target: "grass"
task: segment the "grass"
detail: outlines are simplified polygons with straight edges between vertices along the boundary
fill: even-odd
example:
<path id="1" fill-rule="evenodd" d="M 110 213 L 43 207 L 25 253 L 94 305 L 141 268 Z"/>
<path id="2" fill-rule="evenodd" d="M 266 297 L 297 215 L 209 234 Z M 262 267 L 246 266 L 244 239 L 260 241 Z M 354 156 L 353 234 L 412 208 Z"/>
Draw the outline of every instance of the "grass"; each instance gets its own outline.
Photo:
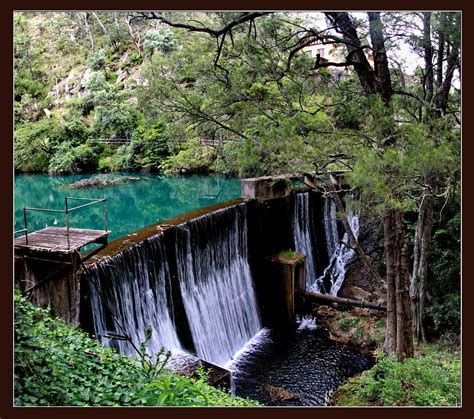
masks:
<path id="1" fill-rule="evenodd" d="M 282 259 L 290 261 L 296 261 L 302 258 L 302 254 L 292 250 L 288 249 L 289 250 L 284 250 L 279 253 L 278 256 L 281 260 Z"/>

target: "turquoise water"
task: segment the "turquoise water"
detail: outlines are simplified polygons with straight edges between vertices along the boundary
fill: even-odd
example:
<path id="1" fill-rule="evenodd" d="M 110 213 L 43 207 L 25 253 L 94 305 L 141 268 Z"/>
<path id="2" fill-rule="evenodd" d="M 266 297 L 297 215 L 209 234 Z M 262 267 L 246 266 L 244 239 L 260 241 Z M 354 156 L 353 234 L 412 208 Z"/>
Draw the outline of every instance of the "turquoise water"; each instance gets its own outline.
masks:
<path id="1" fill-rule="evenodd" d="M 14 203 L 14 231 L 24 229 L 23 207 L 34 207 L 64 210 L 64 196 L 80 197 L 107 198 L 108 218 L 108 229 L 111 230 L 110 239 L 112 240 L 154 223 L 206 206 L 234 199 L 240 196 L 240 182 L 238 178 L 227 178 L 219 175 L 199 176 L 165 176 L 154 174 L 121 173 L 120 175 L 139 177 L 140 180 L 112 186 L 81 189 L 65 189 L 63 185 L 92 176 L 92 174 L 85 175 L 53 176 L 42 174 L 21 174 L 15 176 Z M 99 203 L 70 213 L 70 226 L 76 228 L 104 229 L 103 203 Z M 65 226 L 65 214 L 53 213 L 28 212 L 28 231 L 34 231 L 49 226 Z M 83 201 L 73 201 L 72 206 L 81 205 Z"/>

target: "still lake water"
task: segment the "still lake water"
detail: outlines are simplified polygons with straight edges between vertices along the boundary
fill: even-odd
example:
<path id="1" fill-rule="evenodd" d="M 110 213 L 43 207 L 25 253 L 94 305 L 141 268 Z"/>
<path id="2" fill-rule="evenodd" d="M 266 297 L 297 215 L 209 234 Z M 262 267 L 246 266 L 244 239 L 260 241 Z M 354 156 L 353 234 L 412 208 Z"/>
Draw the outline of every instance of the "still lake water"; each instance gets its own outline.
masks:
<path id="1" fill-rule="evenodd" d="M 20 174 L 15 176 L 14 191 L 14 231 L 24 228 L 23 207 L 34 207 L 63 210 L 65 205 L 64 200 L 66 196 L 78 197 L 107 198 L 108 220 L 108 228 L 111 232 L 109 240 L 123 236 L 144 227 L 202 207 L 234 199 L 240 197 L 240 182 L 238 178 L 215 175 L 201 176 L 168 176 L 146 173 L 121 173 L 117 175 L 137 177 L 141 179 L 113 186 L 78 189 L 66 189 L 64 185 L 93 176 L 94 174 L 55 176 L 44 174 Z M 103 204 L 99 203 L 70 213 L 70 226 L 74 228 L 104 229 Z M 65 226 L 65 214 L 45 213 L 28 211 L 28 231 L 38 230 L 48 226 Z M 81 205 L 83 201 L 73 201 L 72 206 Z"/>

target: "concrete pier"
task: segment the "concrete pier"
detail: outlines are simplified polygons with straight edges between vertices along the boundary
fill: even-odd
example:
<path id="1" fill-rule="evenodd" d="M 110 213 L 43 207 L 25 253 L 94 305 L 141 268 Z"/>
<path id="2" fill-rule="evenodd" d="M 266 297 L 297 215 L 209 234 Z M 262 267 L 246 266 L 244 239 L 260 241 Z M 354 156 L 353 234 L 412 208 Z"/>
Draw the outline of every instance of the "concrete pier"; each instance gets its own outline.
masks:
<path id="1" fill-rule="evenodd" d="M 244 199 L 257 199 L 261 200 L 268 199 L 281 198 L 289 196 L 291 191 L 291 184 L 290 179 L 286 176 L 263 176 L 265 177 L 250 178 L 241 180 L 241 197 Z"/>
<path id="2" fill-rule="evenodd" d="M 295 301 L 295 294 L 296 290 L 305 290 L 305 256 L 296 252 L 283 252 L 278 255 L 273 256 L 267 259 L 268 273 L 268 277 L 266 281 L 269 293 L 266 306 L 267 316 L 272 327 L 277 327 L 294 322 L 296 310 Z"/>

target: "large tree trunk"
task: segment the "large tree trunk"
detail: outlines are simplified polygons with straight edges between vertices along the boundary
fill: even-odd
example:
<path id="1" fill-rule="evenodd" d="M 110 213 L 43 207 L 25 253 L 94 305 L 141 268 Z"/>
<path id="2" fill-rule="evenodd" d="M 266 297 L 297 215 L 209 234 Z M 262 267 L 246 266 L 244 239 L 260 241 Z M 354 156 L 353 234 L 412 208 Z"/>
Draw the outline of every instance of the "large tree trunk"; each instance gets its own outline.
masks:
<path id="1" fill-rule="evenodd" d="M 432 224 L 433 202 L 433 197 L 428 190 L 423 196 L 418 213 L 418 217 L 415 234 L 414 249 L 414 258 L 413 269 L 410 287 L 410 292 L 413 320 L 413 331 L 418 341 L 426 342 L 426 337 L 424 321 L 424 315 L 426 296 L 426 289 L 428 269 L 428 262 L 431 237 Z"/>
<path id="2" fill-rule="evenodd" d="M 377 93 L 376 89 L 374 73 L 365 54 L 364 49 L 358 36 L 357 31 L 348 13 L 346 12 L 330 12 L 332 13 L 324 13 L 334 24 L 337 31 L 343 35 L 343 39 L 348 52 L 348 58 L 352 63 L 364 91 L 367 96 Z"/>
<path id="3" fill-rule="evenodd" d="M 370 35 L 372 43 L 372 47 L 374 58 L 374 67 L 376 88 L 385 104 L 389 105 L 393 92 L 389 67 L 386 52 L 383 33 L 382 29 L 383 25 L 380 16 L 380 12 L 368 12 Z"/>
<path id="4" fill-rule="evenodd" d="M 384 216 L 384 227 L 385 247 L 387 291 L 387 326 L 385 346 L 385 350 L 387 354 L 396 353 L 397 360 L 401 362 L 407 357 L 413 357 L 414 351 L 412 333 L 412 323 L 411 310 L 409 296 L 409 286 L 410 280 L 407 255 L 407 246 L 405 238 L 403 212 L 398 209 L 386 209 Z"/>

